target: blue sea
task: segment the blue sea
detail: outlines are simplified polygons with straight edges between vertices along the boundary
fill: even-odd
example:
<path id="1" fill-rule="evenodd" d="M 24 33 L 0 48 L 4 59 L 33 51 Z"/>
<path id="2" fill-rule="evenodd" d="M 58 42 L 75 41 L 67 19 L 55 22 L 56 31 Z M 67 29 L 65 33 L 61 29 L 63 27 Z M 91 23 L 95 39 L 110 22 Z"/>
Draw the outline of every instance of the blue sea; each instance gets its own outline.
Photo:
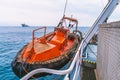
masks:
<path id="1" fill-rule="evenodd" d="M 31 41 L 32 37 L 32 31 L 37 28 L 39 27 L 29 27 L 13 26 L 1 26 L 0 29 L 0 80 L 19 80 L 19 78 L 14 74 L 12 70 L 11 63 L 14 58 L 19 50 L 26 44 L 30 41 Z M 84 35 L 89 29 L 89 27 L 80 27 L 78 28 Z M 47 32 L 49 32 L 53 30 L 55 28 L 51 27 L 47 27 Z M 37 35 L 39 34 L 37 31 Z M 40 34 L 42 33 L 41 31 Z M 44 80 L 43 78 L 42 80 Z"/>

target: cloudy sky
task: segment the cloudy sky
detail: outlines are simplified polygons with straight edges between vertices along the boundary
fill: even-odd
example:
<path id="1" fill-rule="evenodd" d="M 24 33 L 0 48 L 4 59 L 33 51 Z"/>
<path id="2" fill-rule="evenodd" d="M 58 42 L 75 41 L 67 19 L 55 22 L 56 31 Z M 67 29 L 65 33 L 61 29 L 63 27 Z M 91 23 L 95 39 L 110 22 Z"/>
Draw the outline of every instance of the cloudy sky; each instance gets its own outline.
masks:
<path id="1" fill-rule="evenodd" d="M 0 0 L 0 26 L 19 26 L 21 23 L 25 23 L 29 25 L 39 26 L 56 25 L 57 25 L 59 21 L 63 15 L 64 8 L 65 2 L 65 0 Z M 72 14 L 74 18 L 78 19 L 79 23 L 79 25 L 84 26 L 91 26 L 96 19 L 99 15 L 102 10 L 106 4 L 108 0 L 68 0 L 68 2 L 66 12 L 66 16 L 71 16 Z M 119 5 L 110 18 L 109 22 L 110 21 L 120 20 L 120 5 Z"/>

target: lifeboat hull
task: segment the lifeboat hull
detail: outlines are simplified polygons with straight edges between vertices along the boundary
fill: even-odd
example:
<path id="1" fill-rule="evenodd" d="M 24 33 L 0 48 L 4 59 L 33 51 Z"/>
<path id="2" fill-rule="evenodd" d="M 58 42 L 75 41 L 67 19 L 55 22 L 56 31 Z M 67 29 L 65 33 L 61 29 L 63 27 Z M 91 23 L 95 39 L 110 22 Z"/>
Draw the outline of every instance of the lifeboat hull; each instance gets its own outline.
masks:
<path id="1" fill-rule="evenodd" d="M 18 56 L 22 56 L 21 55 L 22 50 L 27 46 L 22 47 L 24 48 L 20 50 L 17 55 L 13 61 L 11 65 L 12 65 L 12 68 L 15 74 L 20 78 L 21 78 L 31 71 L 39 68 L 44 68 L 55 69 L 59 69 L 66 65 L 75 54 L 74 52 L 76 51 L 78 46 L 79 46 L 78 40 L 77 40 L 72 48 L 65 53 L 68 55 L 58 57 L 49 61 L 44 62 L 40 63 L 42 62 L 39 63 L 39 62 L 32 64 L 27 63 L 23 62 L 21 62 L 18 60 Z M 45 76 L 49 74 L 43 73 L 39 73 L 41 74 L 37 74 L 33 76 L 33 78 L 36 77 L 34 78 L 38 77 Z"/>
<path id="2" fill-rule="evenodd" d="M 26 63 L 24 66 L 21 62 L 13 62 L 12 64 L 12 68 L 15 74 L 20 78 L 24 76 L 29 72 L 36 69 L 40 68 L 44 68 L 55 69 L 59 69 L 63 67 L 63 65 L 64 67 L 66 63 L 67 64 L 70 59 L 70 54 L 69 57 L 64 57 L 63 60 L 58 60 L 60 61 L 53 62 L 46 64 L 38 64 L 40 63 L 36 64 L 30 64 Z M 45 73 L 42 73 L 34 75 L 34 77 L 39 77 L 49 75 Z M 23 69 L 23 65 L 24 67 L 27 71 L 27 72 Z"/>

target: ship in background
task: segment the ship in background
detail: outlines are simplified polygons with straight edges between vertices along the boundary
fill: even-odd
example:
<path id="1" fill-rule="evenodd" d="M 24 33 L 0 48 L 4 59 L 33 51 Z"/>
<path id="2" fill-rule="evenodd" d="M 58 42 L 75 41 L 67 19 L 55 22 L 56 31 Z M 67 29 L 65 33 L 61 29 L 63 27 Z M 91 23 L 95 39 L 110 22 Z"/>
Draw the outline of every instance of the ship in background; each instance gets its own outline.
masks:
<path id="1" fill-rule="evenodd" d="M 21 24 L 22 27 L 31 27 L 29 25 L 25 24 Z"/>

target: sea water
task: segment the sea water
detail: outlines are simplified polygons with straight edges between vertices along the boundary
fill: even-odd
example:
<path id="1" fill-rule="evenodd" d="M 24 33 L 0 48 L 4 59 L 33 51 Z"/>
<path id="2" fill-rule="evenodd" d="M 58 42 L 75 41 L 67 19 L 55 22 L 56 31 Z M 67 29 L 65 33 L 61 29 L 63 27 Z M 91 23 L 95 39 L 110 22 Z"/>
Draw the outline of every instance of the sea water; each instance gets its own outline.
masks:
<path id="1" fill-rule="evenodd" d="M 27 27 L 13 26 L 15 27 L 11 26 L 1 26 L 0 29 L 0 80 L 19 80 L 19 78 L 14 74 L 12 70 L 11 63 L 14 58 L 19 50 L 26 44 L 30 41 L 31 41 L 32 37 L 32 31 L 37 28 L 39 27 Z M 89 27 L 79 27 L 78 29 L 84 34 L 88 31 Z M 47 31 L 46 31 L 47 33 L 55 29 L 53 28 L 55 27 L 47 27 Z M 40 30 L 42 31 L 36 33 L 35 35 L 40 36 L 44 34 L 42 34 L 44 30 Z M 44 80 L 49 80 L 49 76 L 47 77 L 45 78 L 47 79 L 41 79 Z"/>

